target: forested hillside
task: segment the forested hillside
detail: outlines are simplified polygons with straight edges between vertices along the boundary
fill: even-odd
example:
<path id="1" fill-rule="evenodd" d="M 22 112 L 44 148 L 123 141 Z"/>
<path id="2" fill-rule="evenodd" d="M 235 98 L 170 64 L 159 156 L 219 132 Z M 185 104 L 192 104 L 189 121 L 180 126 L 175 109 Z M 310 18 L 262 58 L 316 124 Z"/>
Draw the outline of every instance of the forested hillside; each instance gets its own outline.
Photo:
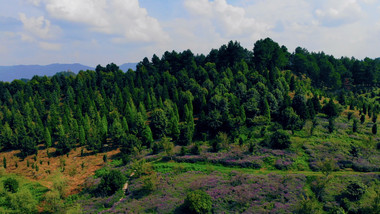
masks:
<path id="1" fill-rule="evenodd" d="M 332 212 L 339 211 L 353 213 L 363 212 L 376 213 L 379 209 L 379 175 L 380 165 L 379 138 L 377 134 L 377 117 L 380 112 L 380 92 L 376 86 L 380 81 L 380 60 L 366 58 L 362 60 L 344 57 L 339 59 L 323 53 L 311 53 L 302 48 L 297 48 L 293 54 L 267 37 L 255 43 L 253 49 L 249 50 L 232 41 L 218 49 L 212 49 L 207 56 L 194 54 L 189 50 L 181 52 L 165 52 L 161 58 L 155 55 L 151 59 L 145 58 L 138 64 L 136 70 L 121 71 L 113 62 L 105 67 L 98 65 L 95 70 L 81 71 L 76 75 L 57 74 L 51 78 L 35 76 L 29 81 L 0 82 L 0 145 L 2 151 L 20 150 L 18 156 L 22 159 L 37 154 L 39 149 L 47 149 L 48 156 L 62 156 L 77 148 L 85 149 L 97 153 L 119 148 L 121 153 L 113 159 L 119 164 L 111 164 L 106 172 L 97 174 L 99 178 L 103 176 L 97 189 L 88 189 L 78 196 L 78 202 L 90 213 L 103 208 L 91 204 L 84 198 L 112 196 L 120 185 L 114 190 L 107 190 L 104 178 L 123 169 L 124 182 L 133 170 L 140 172 L 136 179 L 131 179 L 131 194 L 120 203 L 121 210 L 127 209 L 131 212 L 180 212 L 189 209 L 197 213 L 214 212 L 248 212 L 252 211 L 278 213 L 279 209 L 287 212 Z M 162 197 L 163 186 L 172 184 L 188 183 L 194 186 L 177 186 L 178 195 L 172 195 L 166 205 L 158 206 L 153 196 Z M 193 207 L 192 196 L 212 201 L 211 205 L 199 210 Z M 152 200 L 155 207 L 128 206 L 124 204 L 147 199 Z M 273 187 L 260 187 L 251 185 L 264 185 L 263 179 L 273 183 Z M 246 187 L 257 192 L 268 191 L 260 195 L 246 192 Z M 324 187 L 341 182 L 333 191 Z M 205 182 L 193 185 L 192 176 Z M 254 169 L 268 170 L 258 177 Z M 115 209 L 108 200 L 102 207 Z M 247 198 L 235 198 L 234 191 Z M 343 173 L 331 177 L 335 170 Z M 276 195 L 270 195 L 271 189 L 277 191 Z M 168 178 L 178 176 L 178 182 Z M 203 164 L 211 164 L 210 170 Z M 218 188 L 227 192 L 218 193 Z"/>

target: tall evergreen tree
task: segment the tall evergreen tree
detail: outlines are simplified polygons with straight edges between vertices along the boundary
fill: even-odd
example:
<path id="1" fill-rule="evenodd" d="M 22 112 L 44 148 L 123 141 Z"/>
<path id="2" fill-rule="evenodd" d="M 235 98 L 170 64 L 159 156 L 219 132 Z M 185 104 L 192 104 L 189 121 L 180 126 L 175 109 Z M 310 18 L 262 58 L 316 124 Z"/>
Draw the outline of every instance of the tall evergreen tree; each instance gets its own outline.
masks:
<path id="1" fill-rule="evenodd" d="M 158 139 L 162 137 L 167 133 L 168 121 L 167 116 L 166 118 L 165 112 L 161 109 L 156 109 L 152 112 L 151 117 L 151 122 L 150 124 L 153 135 L 155 139 Z"/>
<path id="2" fill-rule="evenodd" d="M 48 148 L 52 146 L 52 140 L 51 135 L 48 128 L 46 126 L 44 134 L 45 145 L 47 149 Z"/>

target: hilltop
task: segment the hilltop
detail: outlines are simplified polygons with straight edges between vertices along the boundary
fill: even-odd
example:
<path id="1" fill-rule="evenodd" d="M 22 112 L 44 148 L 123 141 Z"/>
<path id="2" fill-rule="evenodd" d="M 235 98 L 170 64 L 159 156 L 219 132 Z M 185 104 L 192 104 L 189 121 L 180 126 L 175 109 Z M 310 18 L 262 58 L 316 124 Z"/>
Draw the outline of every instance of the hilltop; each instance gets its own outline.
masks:
<path id="1" fill-rule="evenodd" d="M 17 179 L 22 183 L 22 178 L 7 180 L 0 191 L 0 203 L 4 210 L 56 213 L 62 212 L 109 213 L 127 212 L 132 213 L 245 213 L 379 213 L 380 140 L 378 133 L 378 115 L 380 111 L 380 89 L 376 86 L 380 79 L 380 65 L 378 59 L 335 58 L 322 52 L 314 53 L 299 47 L 292 53 L 268 37 L 257 41 L 251 51 L 232 41 L 206 55 L 194 55 L 190 50 L 165 52 L 161 58 L 153 54 L 152 59 L 145 58 L 126 73 L 113 63 L 103 66 L 99 65 L 93 70 L 79 71 L 75 76 L 63 73 L 52 76 L 35 76 L 29 81 L 0 82 L 0 142 L 5 173 L 16 173 L 44 186 L 43 191 L 37 193 L 23 183 L 19 191 L 16 187 Z M 26 194 L 34 206 L 9 200 Z"/>

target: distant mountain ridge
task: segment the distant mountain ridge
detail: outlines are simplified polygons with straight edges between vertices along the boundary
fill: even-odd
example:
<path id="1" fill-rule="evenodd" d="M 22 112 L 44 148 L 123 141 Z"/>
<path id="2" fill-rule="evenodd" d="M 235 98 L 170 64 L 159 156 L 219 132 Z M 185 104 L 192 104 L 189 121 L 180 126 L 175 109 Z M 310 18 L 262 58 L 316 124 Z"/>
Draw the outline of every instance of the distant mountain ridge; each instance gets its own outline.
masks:
<path id="1" fill-rule="evenodd" d="M 0 66 L 0 81 L 10 82 L 16 79 L 31 79 L 34 75 L 42 76 L 46 75 L 47 76 L 52 76 L 59 72 L 65 71 L 69 71 L 73 72 L 77 74 L 81 70 L 95 70 L 95 68 L 77 63 L 71 64 L 67 64 L 53 63 L 55 64 L 43 65 L 24 65 L 4 66 Z M 119 68 L 125 72 L 130 68 L 135 70 L 137 63 L 126 63 L 119 66 Z"/>

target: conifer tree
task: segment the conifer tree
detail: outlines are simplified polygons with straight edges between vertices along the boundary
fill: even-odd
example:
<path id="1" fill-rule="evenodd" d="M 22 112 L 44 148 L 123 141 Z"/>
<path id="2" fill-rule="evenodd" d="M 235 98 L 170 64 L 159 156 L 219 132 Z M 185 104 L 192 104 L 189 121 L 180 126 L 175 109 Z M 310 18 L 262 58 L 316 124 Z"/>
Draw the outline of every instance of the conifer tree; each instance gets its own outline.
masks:
<path id="1" fill-rule="evenodd" d="M 266 117 L 270 122 L 271 116 L 269 105 L 267 99 L 264 99 L 263 102 L 263 110 L 262 108 L 263 112 L 263 116 Z"/>
<path id="2" fill-rule="evenodd" d="M 84 146 L 86 142 L 86 138 L 85 133 L 83 126 L 80 126 L 79 129 L 79 145 Z"/>
<path id="3" fill-rule="evenodd" d="M 45 144 L 46 148 L 48 148 L 52 146 L 52 140 L 51 135 L 48 128 L 46 126 L 44 134 Z"/>
<path id="4" fill-rule="evenodd" d="M 167 116 L 166 118 L 165 112 L 161 109 L 156 109 L 152 112 L 151 117 L 151 122 L 150 124 L 153 135 L 155 139 L 158 139 L 162 137 L 167 133 L 168 121 Z"/>
<path id="5" fill-rule="evenodd" d="M 358 130 L 358 126 L 357 121 L 355 118 L 353 121 L 353 132 L 357 132 Z"/>
<path id="6" fill-rule="evenodd" d="M 7 161 L 5 155 L 3 158 L 3 166 L 6 170 L 7 166 Z"/>
<path id="7" fill-rule="evenodd" d="M 377 133 L 377 124 L 375 124 L 377 123 L 373 124 L 372 128 L 372 132 L 375 136 Z"/>

